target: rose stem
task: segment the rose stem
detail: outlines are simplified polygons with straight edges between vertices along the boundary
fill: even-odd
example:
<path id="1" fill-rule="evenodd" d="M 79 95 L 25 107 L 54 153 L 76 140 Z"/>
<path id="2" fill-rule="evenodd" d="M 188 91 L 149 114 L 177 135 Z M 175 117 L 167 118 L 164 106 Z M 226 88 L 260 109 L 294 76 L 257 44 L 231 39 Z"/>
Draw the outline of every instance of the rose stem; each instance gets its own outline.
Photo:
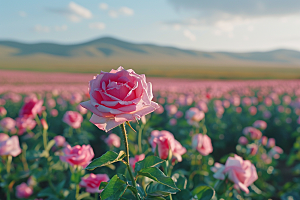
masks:
<path id="1" fill-rule="evenodd" d="M 10 173 L 12 158 L 12 156 L 10 155 L 8 155 L 7 166 L 7 172 L 8 176 Z M 7 191 L 7 200 L 10 200 L 10 191 L 8 186 L 6 193 Z"/>
<path id="2" fill-rule="evenodd" d="M 135 180 L 132 174 L 131 169 L 129 165 L 129 153 L 128 140 L 125 127 L 125 123 L 124 123 L 120 125 L 121 127 L 122 132 L 124 137 L 124 141 L 126 154 L 126 163 L 128 170 L 130 176 L 132 181 L 133 187 L 136 188 L 136 185 Z"/>

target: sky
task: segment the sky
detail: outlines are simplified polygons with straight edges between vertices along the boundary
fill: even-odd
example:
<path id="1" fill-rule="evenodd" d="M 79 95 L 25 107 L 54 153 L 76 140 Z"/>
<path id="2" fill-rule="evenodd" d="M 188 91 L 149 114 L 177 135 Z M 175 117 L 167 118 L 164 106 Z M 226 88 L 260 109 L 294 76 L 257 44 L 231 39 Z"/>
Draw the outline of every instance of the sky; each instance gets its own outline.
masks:
<path id="1" fill-rule="evenodd" d="M 12 40 L 29 43 L 44 42 L 52 42 L 64 44 L 80 43 L 107 36 L 135 43 L 149 43 L 159 45 L 206 51 L 230 51 L 234 52 L 265 51 L 282 48 L 300 50 L 300 0 L 193 0 L 153 0 L 149 1 L 143 0 L 112 0 L 108 1 L 90 0 L 54 0 L 50 1 L 42 0 L 0 0 L 0 40 Z"/>

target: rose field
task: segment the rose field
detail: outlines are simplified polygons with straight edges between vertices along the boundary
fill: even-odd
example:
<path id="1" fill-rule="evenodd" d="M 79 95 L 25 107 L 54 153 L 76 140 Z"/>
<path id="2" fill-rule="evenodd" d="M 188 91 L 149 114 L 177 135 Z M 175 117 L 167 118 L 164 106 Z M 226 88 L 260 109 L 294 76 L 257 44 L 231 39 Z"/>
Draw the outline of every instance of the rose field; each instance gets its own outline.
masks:
<path id="1" fill-rule="evenodd" d="M 148 200 L 188 200 L 192 199 L 211 200 L 231 199 L 246 200 L 300 200 L 300 80 L 196 80 L 147 77 L 132 70 L 120 67 L 107 72 L 99 70 L 99 74 L 77 74 L 10 71 L 0 70 L 0 199 L 65 200 L 129 199 Z"/>

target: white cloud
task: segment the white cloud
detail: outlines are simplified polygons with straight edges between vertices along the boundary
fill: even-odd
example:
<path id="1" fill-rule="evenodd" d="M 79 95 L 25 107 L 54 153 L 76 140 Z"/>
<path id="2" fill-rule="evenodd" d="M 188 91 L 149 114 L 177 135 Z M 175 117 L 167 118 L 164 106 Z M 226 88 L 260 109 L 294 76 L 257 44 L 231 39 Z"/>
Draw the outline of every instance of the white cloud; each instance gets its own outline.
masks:
<path id="1" fill-rule="evenodd" d="M 181 29 L 181 25 L 177 24 L 174 24 L 173 27 L 174 30 L 180 30 Z"/>
<path id="2" fill-rule="evenodd" d="M 54 30 L 59 32 L 61 31 L 65 31 L 69 28 L 68 27 L 67 25 L 63 25 L 61 26 L 55 26 Z"/>
<path id="3" fill-rule="evenodd" d="M 109 12 L 109 16 L 112 18 L 117 18 L 118 16 L 118 12 L 113 10 L 110 10 Z"/>
<path id="4" fill-rule="evenodd" d="M 91 11 L 86 8 L 83 7 L 73 2 L 70 2 L 68 7 L 72 12 L 78 16 L 83 17 L 81 18 L 85 18 L 87 19 L 92 18 L 92 14 Z"/>
<path id="5" fill-rule="evenodd" d="M 134 14 L 134 11 L 131 9 L 127 7 L 121 7 L 119 10 L 120 13 L 126 15 L 130 16 Z"/>
<path id="6" fill-rule="evenodd" d="M 100 22 L 93 22 L 95 23 L 90 23 L 89 26 L 90 29 L 96 29 L 101 30 L 105 29 L 106 25 L 104 23 Z"/>
<path id="7" fill-rule="evenodd" d="M 188 30 L 184 30 L 184 32 L 183 32 L 185 37 L 186 37 L 192 41 L 195 41 L 196 40 L 196 36 Z"/>
<path id="8" fill-rule="evenodd" d="M 23 11 L 20 11 L 19 14 L 19 16 L 23 17 L 27 17 L 27 13 Z"/>
<path id="9" fill-rule="evenodd" d="M 122 7 L 118 9 L 112 9 L 108 11 L 109 16 L 112 18 L 116 18 L 120 16 L 121 15 L 126 16 L 130 16 L 134 15 L 134 13 L 133 9 L 126 7 Z"/>
<path id="10" fill-rule="evenodd" d="M 101 3 L 99 6 L 99 8 L 103 10 L 107 10 L 108 8 L 108 4 L 104 3 Z"/>
<path id="11" fill-rule="evenodd" d="M 35 31 L 38 32 L 42 32 L 46 33 L 50 31 L 50 27 L 46 26 L 38 25 L 37 24 L 34 28 Z"/>

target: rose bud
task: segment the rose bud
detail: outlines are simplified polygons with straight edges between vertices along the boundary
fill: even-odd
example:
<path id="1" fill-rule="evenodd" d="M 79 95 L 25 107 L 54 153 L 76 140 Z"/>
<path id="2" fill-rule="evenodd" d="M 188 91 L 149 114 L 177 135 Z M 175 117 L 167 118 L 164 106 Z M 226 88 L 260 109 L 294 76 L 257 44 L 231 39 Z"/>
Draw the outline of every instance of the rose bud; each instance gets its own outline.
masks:
<path id="1" fill-rule="evenodd" d="M 50 113 L 52 117 L 56 117 L 58 115 L 58 111 L 56 109 L 52 109 L 50 112 Z"/>
<path id="2" fill-rule="evenodd" d="M 39 100 L 35 97 L 33 98 L 28 99 L 30 100 L 25 101 L 25 103 L 21 109 L 19 115 L 21 117 L 28 117 L 35 118 L 36 115 L 41 113 L 43 110 L 43 100 Z"/>
<path id="3" fill-rule="evenodd" d="M 239 144 L 243 145 L 247 145 L 248 143 L 248 141 L 246 137 L 242 136 L 241 136 L 238 141 Z"/>
<path id="4" fill-rule="evenodd" d="M 81 124 L 83 120 L 83 118 L 81 114 L 75 111 L 68 111 L 64 114 L 63 118 L 63 122 L 67 123 L 70 126 L 75 129 L 80 128 L 81 126 Z"/>
<path id="5" fill-rule="evenodd" d="M 268 138 L 266 136 L 262 136 L 261 140 L 261 144 L 264 146 L 266 146 L 268 141 Z"/>
<path id="6" fill-rule="evenodd" d="M 43 128 L 44 130 L 48 130 L 48 128 L 49 128 L 47 123 L 45 119 L 44 118 L 40 120 Z"/>
<path id="7" fill-rule="evenodd" d="M 269 148 L 273 148 L 275 145 L 275 139 L 273 138 L 269 138 L 267 146 Z"/>
<path id="8" fill-rule="evenodd" d="M 132 165 L 132 167 L 134 171 L 136 162 L 140 161 L 144 159 L 145 159 L 145 154 L 141 154 L 139 155 L 135 155 L 135 157 L 134 158 L 130 158 L 129 160 L 131 167 Z"/>
<path id="9" fill-rule="evenodd" d="M 5 108 L 4 107 L 0 107 L 0 115 L 1 117 L 6 116 L 7 112 Z"/>
<path id="10" fill-rule="evenodd" d="M 65 137 L 61 136 L 62 135 L 58 135 L 54 137 L 55 143 L 56 146 L 59 147 L 65 147 L 67 144 Z"/>
<path id="11" fill-rule="evenodd" d="M 16 188 L 16 194 L 17 198 L 26 198 L 30 197 L 33 193 L 33 191 L 32 187 L 29 186 L 25 183 L 23 183 L 19 185 Z"/>
<path id="12" fill-rule="evenodd" d="M 106 142 L 108 146 L 112 147 L 113 146 L 119 148 L 121 144 L 120 137 L 113 133 L 112 133 L 105 139 L 105 143 Z"/>

